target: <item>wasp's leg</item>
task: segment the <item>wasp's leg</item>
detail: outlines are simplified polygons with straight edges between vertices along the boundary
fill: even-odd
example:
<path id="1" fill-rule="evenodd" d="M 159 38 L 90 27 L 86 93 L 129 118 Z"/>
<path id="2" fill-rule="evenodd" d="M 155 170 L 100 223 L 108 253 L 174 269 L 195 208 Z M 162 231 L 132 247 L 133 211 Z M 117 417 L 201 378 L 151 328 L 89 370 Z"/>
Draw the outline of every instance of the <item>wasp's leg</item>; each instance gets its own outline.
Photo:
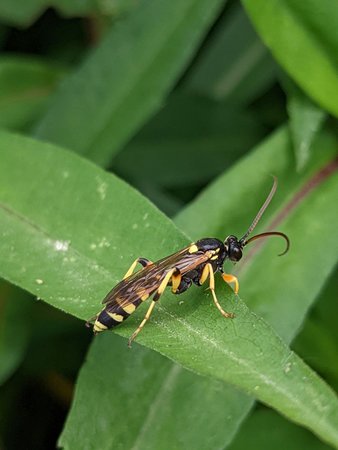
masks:
<path id="1" fill-rule="evenodd" d="M 176 294 L 181 284 L 182 280 L 182 276 L 179 270 L 177 268 L 176 270 L 171 277 L 172 292 L 175 294 Z"/>
<path id="2" fill-rule="evenodd" d="M 234 290 L 235 294 L 237 294 L 239 290 L 239 283 L 237 277 L 234 276 L 230 274 L 222 273 L 221 275 L 224 281 L 228 283 L 234 283 Z"/>
<path id="3" fill-rule="evenodd" d="M 160 284 L 156 292 L 144 318 L 138 327 L 135 331 L 130 338 L 128 342 L 128 346 L 131 347 L 132 342 L 140 332 L 148 320 L 156 303 L 164 291 L 171 279 L 174 274 L 178 270 L 175 268 L 167 272 Z M 173 283 L 174 285 L 174 280 Z"/>
<path id="4" fill-rule="evenodd" d="M 182 277 L 179 285 L 175 291 L 172 292 L 177 295 L 178 295 L 184 292 L 191 287 L 192 283 L 192 282 L 191 278 L 187 277 Z"/>
<path id="5" fill-rule="evenodd" d="M 213 299 L 215 304 L 217 308 L 224 317 L 229 318 L 233 318 L 234 314 L 233 313 L 229 313 L 223 310 L 217 299 L 215 291 L 214 272 L 211 264 L 209 263 L 204 267 L 200 280 L 201 284 L 206 280 L 209 275 L 209 287 L 212 293 Z"/>
<path id="6" fill-rule="evenodd" d="M 136 337 L 142 329 L 149 318 L 156 303 L 153 299 L 150 305 L 144 318 L 138 327 L 135 331 L 131 336 L 128 341 L 128 346 L 131 347 L 131 344 L 132 342 Z"/>
<path id="7" fill-rule="evenodd" d="M 134 271 L 137 264 L 139 263 L 144 267 L 146 267 L 152 264 L 154 264 L 149 260 L 145 258 L 141 257 L 139 258 L 137 258 L 130 267 L 123 278 L 124 279 L 128 278 L 133 272 Z"/>

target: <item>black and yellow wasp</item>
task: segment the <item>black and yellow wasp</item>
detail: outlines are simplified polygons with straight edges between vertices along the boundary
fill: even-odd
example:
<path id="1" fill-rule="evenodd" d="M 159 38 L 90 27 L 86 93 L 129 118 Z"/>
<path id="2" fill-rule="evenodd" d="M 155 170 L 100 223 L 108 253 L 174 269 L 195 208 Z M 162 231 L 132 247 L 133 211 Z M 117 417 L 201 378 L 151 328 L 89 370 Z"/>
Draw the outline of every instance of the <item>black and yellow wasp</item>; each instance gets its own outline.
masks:
<path id="1" fill-rule="evenodd" d="M 289 250 L 289 239 L 284 233 L 273 231 L 262 233 L 247 239 L 249 235 L 254 229 L 271 200 L 277 188 L 277 180 L 275 177 L 272 189 L 248 230 L 240 240 L 231 234 L 223 242 L 216 238 L 203 238 L 172 254 L 156 262 L 152 262 L 145 258 L 137 258 L 133 263 L 123 278 L 107 295 L 103 301 L 104 307 L 100 313 L 93 318 L 94 322 L 93 329 L 95 334 L 119 325 L 131 315 L 139 305 L 153 295 L 152 300 L 144 318 L 129 340 L 129 346 L 142 329 L 149 318 L 155 305 L 168 285 L 174 294 L 180 294 L 187 290 L 193 283 L 200 286 L 209 278 L 209 285 L 215 305 L 223 316 L 227 318 L 232 318 L 234 314 L 224 311 L 218 301 L 215 291 L 214 273 L 219 271 L 225 282 L 234 284 L 234 292 L 237 293 L 239 289 L 239 283 L 235 276 L 223 272 L 223 264 L 226 259 L 236 262 L 242 258 L 242 251 L 245 246 L 254 240 L 268 236 L 277 235 L 283 237 L 286 241 L 287 246 L 282 255 Z M 139 262 L 144 268 L 133 274 L 135 268 Z"/>

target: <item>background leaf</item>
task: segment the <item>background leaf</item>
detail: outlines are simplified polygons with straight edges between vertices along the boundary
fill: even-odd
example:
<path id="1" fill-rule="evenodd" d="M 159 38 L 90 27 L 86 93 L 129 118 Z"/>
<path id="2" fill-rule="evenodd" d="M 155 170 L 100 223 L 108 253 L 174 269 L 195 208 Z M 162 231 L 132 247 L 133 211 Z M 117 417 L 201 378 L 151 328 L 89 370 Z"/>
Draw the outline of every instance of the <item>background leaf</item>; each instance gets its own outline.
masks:
<path id="1" fill-rule="evenodd" d="M 31 304 L 26 293 L 15 287 L 1 280 L 0 283 L 0 309 L 1 313 L 0 318 L 0 384 L 3 384 L 14 372 L 23 359 L 28 342 L 30 331 L 30 322 L 26 319 L 31 309 Z"/>
<path id="2" fill-rule="evenodd" d="M 316 135 L 322 127 L 327 114 L 305 95 L 290 78 L 286 77 L 284 73 L 281 73 L 280 78 L 285 91 L 287 95 L 287 109 L 289 117 L 289 121 L 290 133 L 295 151 L 296 165 L 297 170 L 301 171 L 307 163 L 311 156 L 313 149 L 312 145 Z"/>
<path id="3" fill-rule="evenodd" d="M 99 164 L 106 165 L 120 148 L 161 105 L 163 99 L 176 81 L 181 72 L 193 55 L 197 45 L 212 22 L 223 1 L 190 0 L 184 3 L 178 0 L 170 2 L 162 1 L 151 2 L 142 0 L 132 12 L 111 27 L 98 46 L 85 61 L 81 67 L 64 82 L 55 96 L 49 110 L 36 128 L 35 136 L 61 145 L 83 154 Z"/>
<path id="4" fill-rule="evenodd" d="M 276 450 L 283 450 L 287 441 L 289 450 L 307 449 L 312 450 L 326 450 L 331 448 L 318 440 L 312 435 L 305 430 L 289 422 L 271 410 L 262 409 L 256 411 L 244 424 L 239 435 L 235 439 L 233 443 L 229 446 L 229 450 L 254 450 L 258 448 L 262 450 L 274 448 Z"/>
<path id="5" fill-rule="evenodd" d="M 185 78 L 183 85 L 184 89 L 202 94 L 213 99 L 226 101 L 233 108 L 238 109 L 250 103 L 260 94 L 264 93 L 276 80 L 276 64 L 266 48 L 258 37 L 240 3 L 234 3 L 227 15 L 223 15 L 217 23 L 208 41 L 207 45 L 202 48 L 194 65 L 194 70 L 190 71 Z"/>
<path id="6" fill-rule="evenodd" d="M 324 377 L 329 380 L 331 385 L 337 389 L 338 385 L 338 371 L 336 363 L 338 355 L 337 347 L 338 333 L 335 322 L 335 318 L 337 314 L 337 304 L 336 300 L 337 288 L 337 269 L 332 274 L 325 287 L 320 293 L 318 301 L 305 323 L 301 332 L 293 343 L 293 347 L 303 355 L 305 360 Z M 325 354 L 325 358 L 321 357 Z"/>
<path id="7" fill-rule="evenodd" d="M 282 66 L 310 97 L 335 116 L 338 116 L 338 103 L 336 93 L 338 88 L 337 65 L 338 34 L 336 25 L 331 28 L 328 24 L 337 24 L 338 18 L 338 11 L 334 4 L 329 0 L 318 2 L 312 0 L 300 6 L 298 0 L 274 0 L 267 2 L 263 0 L 244 0 L 243 3 L 258 32 L 275 57 Z"/>
<path id="8" fill-rule="evenodd" d="M 45 300 L 82 318 L 89 317 L 97 308 L 97 301 L 111 286 L 120 274 L 122 255 L 130 259 L 137 243 L 138 253 L 157 259 L 156 253 L 170 253 L 180 240 L 185 241 L 183 236 L 145 200 L 117 179 L 75 156 L 48 145 L 3 133 L 1 137 L 3 163 L 1 167 L 1 229 L 5 237 L 0 254 L 6 254 L 5 277 L 24 286 L 36 295 L 42 296 Z M 138 340 L 195 371 L 233 384 L 271 405 L 294 420 L 309 427 L 327 441 L 337 443 L 335 423 L 337 410 L 336 400 L 331 390 L 295 355 L 288 350 L 268 325 L 251 313 L 239 299 L 236 303 L 230 289 L 223 285 L 218 289 L 220 298 L 228 295 L 231 309 L 236 315 L 236 320 L 226 323 L 215 308 L 211 309 L 205 293 L 190 292 L 185 296 L 192 301 L 180 305 L 174 302 L 158 307 L 156 316 Z M 142 311 L 138 311 L 125 326 L 117 330 L 118 334 L 129 335 Z M 326 201 L 330 203 L 335 179 L 331 178 L 326 183 Z M 30 171 L 35 174 L 31 192 L 27 193 L 26 181 Z M 70 221 L 61 220 L 68 204 L 72 213 Z M 112 251 L 119 241 L 119 257 L 112 263 Z M 142 211 L 143 219 L 135 228 L 133 221 Z M 13 175 L 18 181 L 15 192 L 10 188 Z M 85 187 L 76 198 L 73 194 L 79 184 Z M 101 198 L 101 207 L 96 207 L 93 217 L 91 203 L 96 203 Z M 312 211 L 317 208 L 325 208 L 325 202 L 314 203 Z M 123 240 L 128 226 L 131 230 L 128 241 Z M 21 157 L 20 163 L 13 164 L 13 157 L 17 161 L 18 151 Z M 55 220 L 51 220 L 48 207 L 55 213 Z M 53 167 L 53 171 L 46 174 L 45 167 Z M 24 258 L 22 254 L 29 255 L 29 266 Z M 27 194 L 33 199 L 27 207 Z M 154 239 L 160 246 L 153 250 Z M 90 229 L 95 229 L 95 240 Z M 196 300 L 205 300 L 197 306 Z M 24 169 L 25 179 L 20 174 Z M 44 189 L 39 188 L 43 181 Z"/>
<path id="9" fill-rule="evenodd" d="M 103 448 L 145 448 L 149 449 L 180 448 L 204 449 L 209 448 L 221 448 L 230 441 L 237 429 L 237 420 L 233 423 L 231 412 L 236 416 L 241 415 L 241 408 L 252 402 L 248 397 L 234 389 L 208 378 L 200 377 L 171 362 L 153 351 L 140 347 L 136 351 L 126 352 L 126 344 L 124 339 L 105 335 L 103 339 L 94 341 L 83 369 L 80 375 L 74 401 L 70 415 L 58 444 L 65 449 L 72 449 L 80 445 L 85 448 L 93 445 L 94 433 L 90 432 L 84 434 L 81 430 L 80 423 L 92 423 L 94 416 L 96 433 L 99 432 Z M 97 370 L 98 354 L 109 354 L 102 370 Z M 106 393 L 102 399 L 102 391 Z"/>
<path id="10" fill-rule="evenodd" d="M 263 137 L 265 129 L 258 124 L 253 114 L 241 112 L 235 112 L 223 102 L 216 102 L 194 95 L 180 95 L 170 97 L 165 107 L 137 135 L 113 161 L 113 169 L 136 186 L 148 179 L 165 187 L 187 186 L 202 183 L 206 183 L 228 167 Z M 194 170 L 190 170 L 193 160 Z M 159 158 L 159 147 L 162 151 Z"/>
<path id="11" fill-rule="evenodd" d="M 46 105 L 49 94 L 53 91 L 60 79 L 64 71 L 35 58 L 12 56 L 2 56 L 0 60 L 0 106 L 1 110 L 0 121 L 0 126 L 6 128 L 19 130 L 26 129 L 33 124 L 42 112 Z"/>

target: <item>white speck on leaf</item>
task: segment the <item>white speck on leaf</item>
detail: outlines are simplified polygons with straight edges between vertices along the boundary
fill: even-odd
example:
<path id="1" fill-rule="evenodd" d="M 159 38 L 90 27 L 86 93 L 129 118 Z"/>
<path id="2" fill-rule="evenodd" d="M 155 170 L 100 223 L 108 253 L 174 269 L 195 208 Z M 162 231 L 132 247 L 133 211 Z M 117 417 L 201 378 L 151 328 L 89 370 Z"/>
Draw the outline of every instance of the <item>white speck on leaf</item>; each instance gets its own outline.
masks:
<path id="1" fill-rule="evenodd" d="M 100 248 L 107 248 L 111 246 L 111 245 L 107 238 L 106 237 L 102 237 L 97 243 L 94 242 L 90 244 L 90 248 L 91 250 L 95 250 L 99 247 Z"/>
<path id="2" fill-rule="evenodd" d="M 35 281 L 38 285 L 42 285 L 44 283 L 42 279 L 36 279 Z"/>
<path id="3" fill-rule="evenodd" d="M 148 217 L 149 214 L 147 213 L 145 213 L 143 217 L 144 222 Z"/>
<path id="4" fill-rule="evenodd" d="M 292 365 L 293 364 L 289 362 L 289 363 L 286 364 L 284 370 L 285 373 L 289 373 L 291 369 Z"/>
<path id="5" fill-rule="evenodd" d="M 69 172 L 67 171 L 63 171 L 62 174 L 63 178 L 67 179 L 69 176 Z"/>
<path id="6" fill-rule="evenodd" d="M 110 243 L 107 239 L 106 237 L 102 237 L 102 238 L 99 243 L 98 245 L 100 248 L 107 247 L 107 248 L 110 247 Z"/>
<path id="7" fill-rule="evenodd" d="M 136 223 L 135 223 L 132 225 L 132 229 L 137 229 L 138 228 L 138 224 Z"/>
<path id="8" fill-rule="evenodd" d="M 103 182 L 99 179 L 97 180 L 99 184 L 98 183 L 97 191 L 99 195 L 101 200 L 104 200 L 106 198 L 106 194 L 108 185 L 106 182 Z"/>
<path id="9" fill-rule="evenodd" d="M 66 241 L 56 240 L 54 243 L 54 247 L 56 251 L 68 251 L 69 247 L 70 241 Z"/>

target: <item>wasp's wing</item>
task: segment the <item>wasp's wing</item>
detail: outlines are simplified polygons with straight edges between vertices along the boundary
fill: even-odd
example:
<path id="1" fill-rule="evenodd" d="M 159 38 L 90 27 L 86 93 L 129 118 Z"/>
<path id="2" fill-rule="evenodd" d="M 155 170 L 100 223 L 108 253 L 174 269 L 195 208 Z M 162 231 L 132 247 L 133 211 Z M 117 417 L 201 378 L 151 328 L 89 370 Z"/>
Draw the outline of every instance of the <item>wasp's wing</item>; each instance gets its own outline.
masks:
<path id="1" fill-rule="evenodd" d="M 140 270 L 126 279 L 120 282 L 107 294 L 102 303 L 107 304 L 107 308 L 114 308 L 115 305 L 122 307 L 134 302 L 141 298 L 145 298 L 151 295 L 159 287 L 160 283 L 167 271 L 175 267 L 179 270 L 182 275 L 196 268 L 196 267 L 210 259 L 210 254 L 200 251 L 193 253 L 189 253 L 189 246 Z"/>

